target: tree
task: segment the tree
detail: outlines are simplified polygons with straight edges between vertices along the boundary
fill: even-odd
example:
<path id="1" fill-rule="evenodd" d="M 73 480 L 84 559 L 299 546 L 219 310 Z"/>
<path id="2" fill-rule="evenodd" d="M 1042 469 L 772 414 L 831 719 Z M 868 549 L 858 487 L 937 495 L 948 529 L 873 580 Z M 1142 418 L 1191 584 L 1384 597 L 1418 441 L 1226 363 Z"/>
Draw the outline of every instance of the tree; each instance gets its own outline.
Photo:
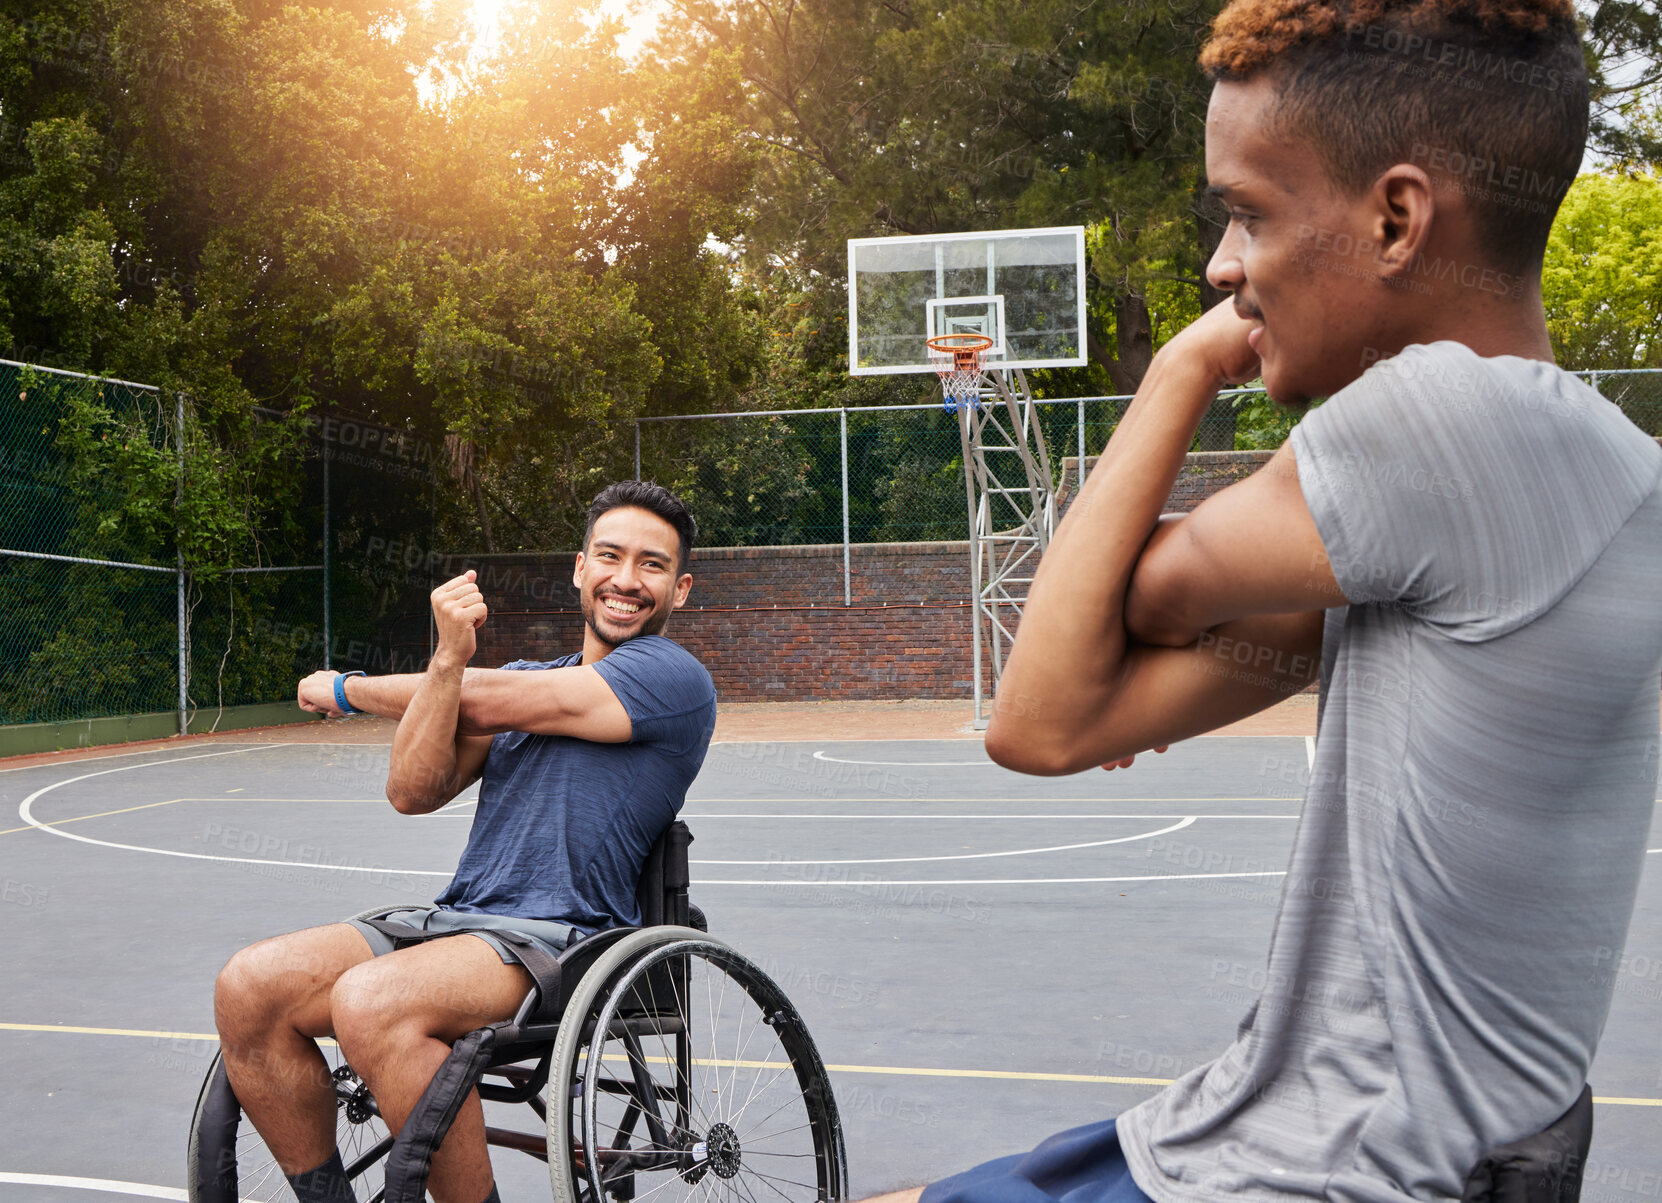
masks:
<path id="1" fill-rule="evenodd" d="M 1655 0 L 1599 0 L 1583 13 L 1583 26 L 1593 105 L 1588 149 L 1618 166 L 1648 165 L 1662 168 L 1662 6 Z"/>
<path id="2" fill-rule="evenodd" d="M 1543 297 L 1557 361 L 1568 370 L 1662 367 L 1662 182 L 1654 175 L 1588 174 L 1577 178 L 1561 205 L 1550 236 L 1543 269 Z"/>
<path id="3" fill-rule="evenodd" d="M 0 333 L 17 357 L 189 390 L 211 435 L 236 448 L 255 408 L 352 414 L 450 451 L 428 457 L 449 537 L 497 548 L 567 541 L 595 482 L 618 472 L 626 418 L 729 398 L 755 371 L 761 338 L 705 237 L 732 229 L 733 201 L 748 181 L 746 155 L 726 127 L 719 79 L 682 112 L 618 57 L 615 22 L 595 22 L 587 6 L 525 5 L 498 54 L 474 62 L 458 7 L 403 0 L 282 7 L 259 0 L 29 0 L 0 19 L 0 248 L 9 269 L 0 280 Z M 628 147 L 647 156 L 631 179 Z"/>
<path id="4" fill-rule="evenodd" d="M 1077 5 L 1061 0 L 1012 5 L 994 0 L 963 0 L 931 6 L 868 0 L 679 0 L 655 49 L 663 66 L 691 79 L 710 72 L 737 72 L 747 102 L 745 125 L 762 158 L 752 201 L 754 221 L 740 248 L 752 266 L 782 260 L 822 288 L 840 287 L 847 237 L 1081 223 L 1092 228 L 1090 355 L 1115 391 L 1131 391 L 1140 380 L 1159 336 L 1218 298 L 1201 280 L 1201 267 L 1218 234 L 1201 194 L 1201 114 L 1207 91 L 1194 60 L 1215 0 L 1165 0 L 1153 5 Z"/>

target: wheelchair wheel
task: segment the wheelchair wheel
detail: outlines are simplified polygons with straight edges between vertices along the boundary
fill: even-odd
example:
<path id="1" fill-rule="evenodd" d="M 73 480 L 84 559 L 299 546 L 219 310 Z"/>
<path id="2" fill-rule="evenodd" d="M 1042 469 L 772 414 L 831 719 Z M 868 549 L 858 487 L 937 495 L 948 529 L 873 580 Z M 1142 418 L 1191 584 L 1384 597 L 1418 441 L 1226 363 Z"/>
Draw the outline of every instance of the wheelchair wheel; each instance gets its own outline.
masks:
<path id="1" fill-rule="evenodd" d="M 294 1196 L 280 1168 L 241 1109 L 226 1076 L 221 1057 L 216 1055 L 199 1095 L 189 1140 L 188 1197 L 191 1203 L 292 1203 Z M 341 1057 L 340 1050 L 332 1043 L 320 1046 L 335 1079 L 337 1103 L 336 1141 L 359 1201 L 366 1203 L 381 1198 L 382 1162 L 394 1143 L 368 1090 Z"/>
<path id="2" fill-rule="evenodd" d="M 758 967 L 718 940 L 678 928 L 639 932 L 632 948 L 618 947 L 611 965 L 596 964 L 584 980 L 595 983 L 567 1009 L 550 1076 L 548 1105 L 550 1168 L 557 1203 L 608 1203 L 612 1200 L 702 1200 L 714 1195 L 788 1203 L 831 1203 L 844 1197 L 847 1162 L 831 1084 L 813 1042 L 788 998 Z"/>

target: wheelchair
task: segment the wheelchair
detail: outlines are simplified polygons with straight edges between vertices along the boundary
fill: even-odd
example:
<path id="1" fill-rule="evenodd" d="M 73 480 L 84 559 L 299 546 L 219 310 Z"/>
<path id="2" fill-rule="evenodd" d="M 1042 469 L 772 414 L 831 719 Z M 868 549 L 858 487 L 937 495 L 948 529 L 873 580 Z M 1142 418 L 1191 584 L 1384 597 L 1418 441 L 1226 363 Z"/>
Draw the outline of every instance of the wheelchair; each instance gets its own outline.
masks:
<path id="1" fill-rule="evenodd" d="M 388 1132 L 372 1095 L 330 1041 L 322 1047 L 335 1079 L 338 1145 L 359 1203 L 422 1203 L 430 1159 L 471 1088 L 486 1101 L 528 1104 L 529 1131 L 487 1126 L 487 1144 L 545 1161 L 555 1203 L 619 1203 L 649 1196 L 662 1203 L 711 1195 L 776 1203 L 837 1203 L 845 1198 L 847 1173 L 842 1130 L 829 1078 L 811 1037 L 793 1005 L 765 972 L 708 932 L 701 913 L 688 902 L 690 831 L 678 820 L 662 834 L 647 857 L 638 891 L 643 926 L 605 930 L 576 941 L 555 959 L 528 945 L 518 949 L 536 984 L 512 1019 L 480 1028 L 457 1041 L 397 1137 Z M 289 1185 L 239 1106 L 217 1055 L 196 1103 L 188 1149 L 188 1199 L 193 1203 L 293 1201 Z M 366 911 L 355 918 L 376 919 L 408 903 Z"/>

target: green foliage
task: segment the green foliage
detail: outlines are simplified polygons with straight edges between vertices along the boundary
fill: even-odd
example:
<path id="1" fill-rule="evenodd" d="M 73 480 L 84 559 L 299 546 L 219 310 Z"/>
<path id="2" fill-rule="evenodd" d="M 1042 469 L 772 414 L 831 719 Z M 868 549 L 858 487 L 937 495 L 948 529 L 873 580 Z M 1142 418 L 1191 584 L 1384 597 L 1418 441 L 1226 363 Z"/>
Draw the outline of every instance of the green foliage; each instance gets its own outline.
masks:
<path id="1" fill-rule="evenodd" d="M 1653 0 L 1599 0 L 1582 8 L 1583 34 L 1591 86 L 1592 108 L 1588 148 L 1618 166 L 1662 168 L 1662 7 Z"/>
<path id="2" fill-rule="evenodd" d="M 368 8 L 343 0 L 282 9 L 251 0 L 24 0 L 0 19 L 0 336 L 16 358 L 145 380 L 190 392 L 223 456 L 254 448 L 245 426 L 254 405 L 298 414 L 306 398 L 436 443 L 461 440 L 442 505 L 450 541 L 512 547 L 570 540 L 576 494 L 617 469 L 617 439 L 594 432 L 640 414 L 727 406 L 761 361 L 761 338 L 707 235 L 734 233 L 752 157 L 736 130 L 734 86 L 713 72 L 691 89 L 631 67 L 618 56 L 615 22 L 594 21 L 591 6 L 524 6 L 494 57 L 472 61 L 459 8 L 404 0 Z M 214 529 L 213 482 L 204 480 L 190 525 L 223 552 L 236 532 Z M 217 478 L 241 488 L 243 477 L 222 457 Z"/>
<path id="3" fill-rule="evenodd" d="M 1561 206 L 1548 242 L 1541 287 L 1555 354 L 1560 365 L 1570 370 L 1662 367 L 1662 181 L 1655 175 L 1586 174 L 1577 178 Z"/>
<path id="4" fill-rule="evenodd" d="M 70 467 L 69 484 L 79 500 L 72 533 L 76 544 L 94 554 L 128 548 L 144 549 L 164 563 L 174 550 L 194 577 L 207 582 L 231 568 L 268 564 L 274 552 L 286 562 L 286 543 L 303 536 L 296 523 L 306 427 L 304 403 L 287 414 L 263 419 L 252 413 L 221 421 L 217 432 L 201 426 L 194 407 L 186 404 L 182 456 L 168 399 L 129 393 L 119 405 L 106 400 L 107 387 L 61 390 L 55 446 Z"/>
<path id="5" fill-rule="evenodd" d="M 1229 404 L 1235 416 L 1234 447 L 1238 450 L 1276 449 L 1284 442 L 1304 411 L 1277 404 L 1264 391 L 1238 394 Z"/>
<path id="6" fill-rule="evenodd" d="M 1092 355 L 1098 378 L 1077 391 L 1133 389 L 1156 344 L 1199 310 L 1203 291 L 1199 276 L 1212 233 L 1199 195 L 1201 116 L 1207 90 L 1193 61 L 1217 0 L 1164 0 L 1155 6 L 1080 5 L 1054 0 L 1014 6 L 989 0 L 957 0 L 929 8 L 864 0 L 761 1 L 735 5 L 701 0 L 674 8 L 655 50 L 664 68 L 687 80 L 735 74 L 744 100 L 744 126 L 760 160 L 749 201 L 753 222 L 738 246 L 754 269 L 785 263 L 828 288 L 840 286 L 847 237 L 1079 223 L 1091 228 Z"/>

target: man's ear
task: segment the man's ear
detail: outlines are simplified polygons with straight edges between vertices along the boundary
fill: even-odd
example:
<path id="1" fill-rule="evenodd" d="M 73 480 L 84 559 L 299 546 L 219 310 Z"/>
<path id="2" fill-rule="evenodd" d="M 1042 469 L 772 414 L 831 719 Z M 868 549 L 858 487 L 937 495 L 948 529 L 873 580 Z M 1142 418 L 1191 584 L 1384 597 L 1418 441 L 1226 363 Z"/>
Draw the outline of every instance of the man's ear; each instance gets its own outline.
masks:
<path id="1" fill-rule="evenodd" d="M 693 579 L 690 573 L 684 573 L 677 579 L 674 592 L 672 609 L 681 607 L 686 601 L 689 594 Z"/>
<path id="2" fill-rule="evenodd" d="M 1428 245 L 1436 213 L 1436 204 L 1431 178 L 1414 164 L 1400 163 L 1388 168 L 1375 182 L 1367 198 L 1373 209 L 1371 221 L 1373 235 L 1379 248 L 1376 261 L 1384 279 L 1405 277 Z"/>
<path id="3" fill-rule="evenodd" d="M 585 554 L 581 551 L 576 554 L 572 584 L 581 590 L 583 572 L 585 561 Z"/>

